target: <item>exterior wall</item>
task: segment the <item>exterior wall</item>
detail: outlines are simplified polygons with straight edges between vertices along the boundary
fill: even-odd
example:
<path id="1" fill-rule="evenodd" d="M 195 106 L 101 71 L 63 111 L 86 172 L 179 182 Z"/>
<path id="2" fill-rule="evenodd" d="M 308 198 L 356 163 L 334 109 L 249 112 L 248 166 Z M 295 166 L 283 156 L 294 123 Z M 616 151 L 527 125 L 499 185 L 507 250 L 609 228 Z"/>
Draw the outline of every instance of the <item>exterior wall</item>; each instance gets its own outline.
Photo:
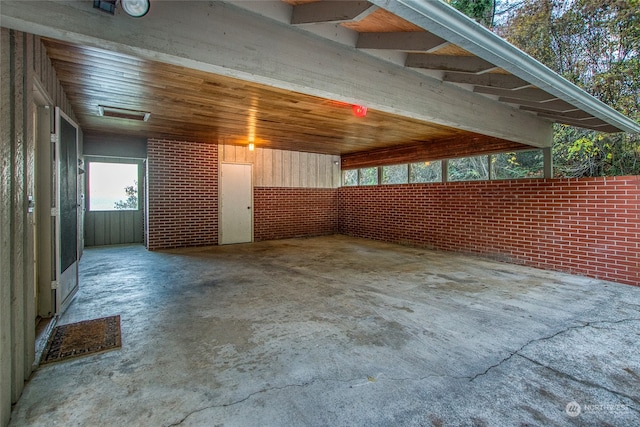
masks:
<path id="1" fill-rule="evenodd" d="M 640 286 L 640 176 L 605 178 L 499 181 L 359 187 L 344 187 L 339 190 L 339 231 L 347 235 L 453 251 L 467 252 L 489 256 L 501 260 Z"/>
<path id="2" fill-rule="evenodd" d="M 254 240 L 259 241 L 333 234 L 337 232 L 337 220 L 338 190 L 334 189 L 300 188 L 263 188 L 255 187 L 254 192 Z"/>
<path id="3" fill-rule="evenodd" d="M 30 376 L 35 356 L 35 314 L 34 275 L 35 218 L 33 213 L 27 213 L 26 196 L 35 194 L 36 172 L 36 143 L 34 121 L 34 82 L 37 80 L 55 105 L 59 106 L 66 114 L 73 118 L 72 111 L 39 38 L 32 35 L 2 28 L 0 32 L 0 80 L 1 84 L 0 137 L 0 155 L 2 171 L 0 178 L 0 425 L 7 425 L 10 416 L 11 404 L 16 401 L 22 392 L 25 380 Z"/>
<path id="4" fill-rule="evenodd" d="M 165 248 L 216 245 L 218 241 L 218 145 L 210 143 L 173 141 L 150 139 L 147 146 L 148 162 L 148 224 L 147 247 L 151 250 Z"/>

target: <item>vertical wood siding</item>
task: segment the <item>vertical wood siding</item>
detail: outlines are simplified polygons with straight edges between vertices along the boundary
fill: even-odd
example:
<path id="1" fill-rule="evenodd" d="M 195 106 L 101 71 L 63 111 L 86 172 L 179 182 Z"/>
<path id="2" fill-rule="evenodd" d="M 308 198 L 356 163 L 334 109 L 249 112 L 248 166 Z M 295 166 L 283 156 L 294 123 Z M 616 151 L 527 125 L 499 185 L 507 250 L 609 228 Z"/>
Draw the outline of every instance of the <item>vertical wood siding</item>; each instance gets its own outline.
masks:
<path id="1" fill-rule="evenodd" d="M 138 210 L 95 211 L 89 211 L 85 212 L 84 234 L 86 246 L 95 246 L 140 243 L 144 243 L 143 224 L 143 209 Z"/>
<path id="2" fill-rule="evenodd" d="M 70 118 L 74 116 L 39 37 L 7 29 L 0 28 L 0 55 L 1 101 L 0 124 L 0 159 L 2 170 L 0 180 L 0 425 L 7 425 L 10 416 L 11 404 L 18 399 L 31 372 L 35 351 L 35 298 L 33 286 L 34 280 L 34 214 L 27 213 L 27 196 L 35 194 L 35 145 L 34 124 L 32 118 L 34 79 L 38 79 L 51 98 Z"/>
<path id="3" fill-rule="evenodd" d="M 340 156 L 259 148 L 250 152 L 246 146 L 226 145 L 219 145 L 219 157 L 221 162 L 250 163 L 254 164 L 254 187 L 317 188 L 338 188 L 341 182 L 340 165 Z"/>

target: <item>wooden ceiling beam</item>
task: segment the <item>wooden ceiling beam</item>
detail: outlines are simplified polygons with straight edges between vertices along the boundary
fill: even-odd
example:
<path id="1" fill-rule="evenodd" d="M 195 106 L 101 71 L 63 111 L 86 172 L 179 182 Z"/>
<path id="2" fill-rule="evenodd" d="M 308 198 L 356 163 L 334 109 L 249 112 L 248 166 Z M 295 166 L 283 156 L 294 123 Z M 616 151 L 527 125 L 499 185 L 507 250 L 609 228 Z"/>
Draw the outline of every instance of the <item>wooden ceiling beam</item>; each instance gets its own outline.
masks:
<path id="1" fill-rule="evenodd" d="M 420 31 L 413 32 L 381 32 L 359 33 L 356 48 L 369 49 L 396 50 L 410 52 L 428 52 L 442 48 L 450 43 L 443 39 L 428 32 Z"/>
<path id="2" fill-rule="evenodd" d="M 568 119 L 579 120 L 593 118 L 593 115 L 584 111 L 580 110 L 571 111 L 563 113 L 544 108 L 545 107 L 542 106 L 546 104 L 540 104 L 539 103 L 540 107 L 536 107 L 528 106 L 524 105 L 519 107 L 521 110 L 535 112 L 535 113 L 552 114 L 556 117 L 564 119 Z"/>
<path id="3" fill-rule="evenodd" d="M 535 148 L 523 144 L 479 134 L 462 134 L 457 136 L 415 143 L 356 153 L 341 155 L 341 166 L 342 170 L 379 166 L 439 160 L 479 155 L 493 154 Z"/>
<path id="4" fill-rule="evenodd" d="M 579 109 L 565 101 L 561 100 L 554 100 L 542 103 L 542 102 L 531 101 L 529 100 L 519 99 L 507 96 L 503 96 L 498 99 L 501 102 L 519 105 L 520 106 L 526 106 L 544 109 L 545 110 L 564 113 L 572 111 L 578 111 Z"/>
<path id="5" fill-rule="evenodd" d="M 410 53 L 407 57 L 405 64 L 407 67 L 428 69 L 432 70 L 453 71 L 457 72 L 476 73 L 484 72 L 497 68 L 493 64 L 478 57 L 472 56 L 439 55 L 433 54 Z"/>
<path id="6" fill-rule="evenodd" d="M 526 88 L 518 90 L 512 90 L 490 87 L 476 86 L 473 91 L 476 93 L 495 95 L 503 97 L 508 97 L 514 99 L 520 99 L 528 101 L 539 102 L 549 101 L 558 99 L 557 97 L 540 89 L 534 88 Z"/>
<path id="7" fill-rule="evenodd" d="M 443 80 L 447 82 L 469 84 L 477 86 L 490 87 L 513 90 L 516 89 L 521 89 L 532 86 L 528 82 L 515 76 L 508 74 L 485 73 L 479 75 L 475 74 L 452 72 L 446 72 L 443 77 Z"/>
<path id="8" fill-rule="evenodd" d="M 602 120 L 594 117 L 580 120 L 576 119 L 569 119 L 563 116 L 550 113 L 538 113 L 537 112 L 538 116 L 550 119 L 556 122 L 574 126 L 591 128 L 594 127 L 598 127 L 606 125 Z"/>
<path id="9" fill-rule="evenodd" d="M 377 7 L 367 1 L 318 1 L 320 2 L 306 3 L 294 6 L 291 18 L 291 24 L 295 25 L 315 23 L 337 23 L 355 21 L 360 20 L 372 13 Z"/>

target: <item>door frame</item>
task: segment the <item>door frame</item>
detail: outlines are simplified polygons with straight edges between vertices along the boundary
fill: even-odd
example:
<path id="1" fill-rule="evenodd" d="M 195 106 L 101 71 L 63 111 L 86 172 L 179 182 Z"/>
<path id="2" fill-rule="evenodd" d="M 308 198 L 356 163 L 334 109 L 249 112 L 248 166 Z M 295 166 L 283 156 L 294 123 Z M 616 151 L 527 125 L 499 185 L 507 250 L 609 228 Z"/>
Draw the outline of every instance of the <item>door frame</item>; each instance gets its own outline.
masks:
<path id="1" fill-rule="evenodd" d="M 36 187 L 35 201 L 36 227 L 35 243 L 36 247 L 36 279 L 37 283 L 36 308 L 36 314 L 42 318 L 52 318 L 55 314 L 55 299 L 52 284 L 55 280 L 55 237 L 54 218 L 52 214 L 54 192 L 53 191 L 53 176 L 54 170 L 53 147 L 51 136 L 54 130 L 54 103 L 39 80 L 34 77 L 33 98 L 37 122 L 34 136 L 36 140 L 35 173 Z"/>
<path id="2" fill-rule="evenodd" d="M 227 164 L 230 165 L 236 165 L 249 166 L 251 173 L 250 172 L 251 182 L 250 187 L 251 209 L 251 225 L 250 242 L 245 243 L 250 243 L 254 241 L 254 186 L 253 167 L 253 163 L 243 162 L 219 162 L 218 181 L 218 231 L 219 234 L 218 239 L 218 245 L 233 244 L 235 243 L 222 243 L 223 239 L 223 222 L 224 220 L 222 212 L 222 195 L 224 182 L 222 173 L 223 165 Z"/>
<path id="3" fill-rule="evenodd" d="M 81 232 L 80 216 L 81 200 L 80 201 L 81 176 L 78 171 L 79 166 L 78 159 L 80 158 L 79 147 L 80 132 L 78 124 L 59 108 L 59 107 L 55 107 L 55 132 L 56 136 L 55 153 L 56 158 L 55 163 L 55 206 L 56 218 L 55 222 L 56 226 L 55 237 L 56 242 L 55 259 L 55 309 L 57 315 L 61 315 L 67 309 L 73 298 L 79 289 L 79 239 L 78 237 Z M 61 120 L 65 120 L 75 128 L 75 146 L 76 158 L 72 165 L 68 166 L 75 168 L 76 174 L 75 192 L 76 218 L 75 226 L 76 232 L 75 246 L 76 246 L 75 260 L 62 272 L 62 223 L 61 200 L 62 200 L 60 188 L 62 179 L 61 172 Z M 68 294 L 62 300 L 61 295 L 61 289 L 67 281 L 71 281 L 73 285 Z"/>

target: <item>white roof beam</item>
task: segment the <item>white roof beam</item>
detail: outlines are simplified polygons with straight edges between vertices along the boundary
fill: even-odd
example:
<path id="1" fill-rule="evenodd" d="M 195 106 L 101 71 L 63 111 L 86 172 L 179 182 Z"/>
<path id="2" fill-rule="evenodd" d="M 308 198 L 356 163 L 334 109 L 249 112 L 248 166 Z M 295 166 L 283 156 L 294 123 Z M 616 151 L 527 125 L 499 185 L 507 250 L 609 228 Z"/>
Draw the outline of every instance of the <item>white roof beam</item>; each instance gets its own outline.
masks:
<path id="1" fill-rule="evenodd" d="M 520 107 L 521 110 L 529 111 L 537 113 L 549 114 L 553 114 L 554 117 L 559 118 L 578 120 L 593 118 L 593 115 L 590 114 L 581 110 L 570 111 L 562 113 L 563 112 L 557 112 L 552 110 L 546 109 L 542 106 L 547 104 L 540 104 L 541 107 L 521 106 Z"/>
<path id="2" fill-rule="evenodd" d="M 474 88 L 474 92 L 511 98 L 537 102 L 544 102 L 558 99 L 556 96 L 536 88 L 526 88 L 517 90 L 513 90 L 490 87 L 478 86 Z"/>
<path id="3" fill-rule="evenodd" d="M 376 32 L 366 33 L 360 33 L 355 47 L 365 49 L 377 49 L 396 50 L 408 52 L 430 52 L 441 48 L 451 43 L 439 37 L 428 32 L 419 31 L 421 32 L 389 32 L 383 33 Z"/>
<path id="4" fill-rule="evenodd" d="M 470 73 L 479 73 L 488 71 L 497 68 L 493 64 L 478 57 L 472 56 L 461 56 L 447 55 L 425 54 L 413 53 L 408 55 L 405 65 L 408 67 L 437 70 L 463 72 Z"/>
<path id="5" fill-rule="evenodd" d="M 377 7 L 367 1 L 319 1 L 321 2 L 307 3 L 294 6 L 292 11 L 291 24 L 295 25 L 315 23 L 334 23 L 358 21 L 372 13 Z"/>
<path id="6" fill-rule="evenodd" d="M 548 111 L 559 112 L 564 113 L 574 111 L 580 111 L 577 107 L 562 100 L 554 100 L 546 102 L 539 102 L 522 99 L 513 98 L 509 97 L 499 97 L 499 101 L 502 102 L 519 105 L 520 106 L 527 106 L 544 109 Z"/>
<path id="7" fill-rule="evenodd" d="M 515 76 L 508 74 L 486 73 L 478 75 L 474 74 L 453 72 L 446 72 L 442 80 L 453 83 L 470 84 L 476 86 L 490 87 L 515 90 L 513 89 L 521 89 L 532 86 L 529 83 Z"/>

